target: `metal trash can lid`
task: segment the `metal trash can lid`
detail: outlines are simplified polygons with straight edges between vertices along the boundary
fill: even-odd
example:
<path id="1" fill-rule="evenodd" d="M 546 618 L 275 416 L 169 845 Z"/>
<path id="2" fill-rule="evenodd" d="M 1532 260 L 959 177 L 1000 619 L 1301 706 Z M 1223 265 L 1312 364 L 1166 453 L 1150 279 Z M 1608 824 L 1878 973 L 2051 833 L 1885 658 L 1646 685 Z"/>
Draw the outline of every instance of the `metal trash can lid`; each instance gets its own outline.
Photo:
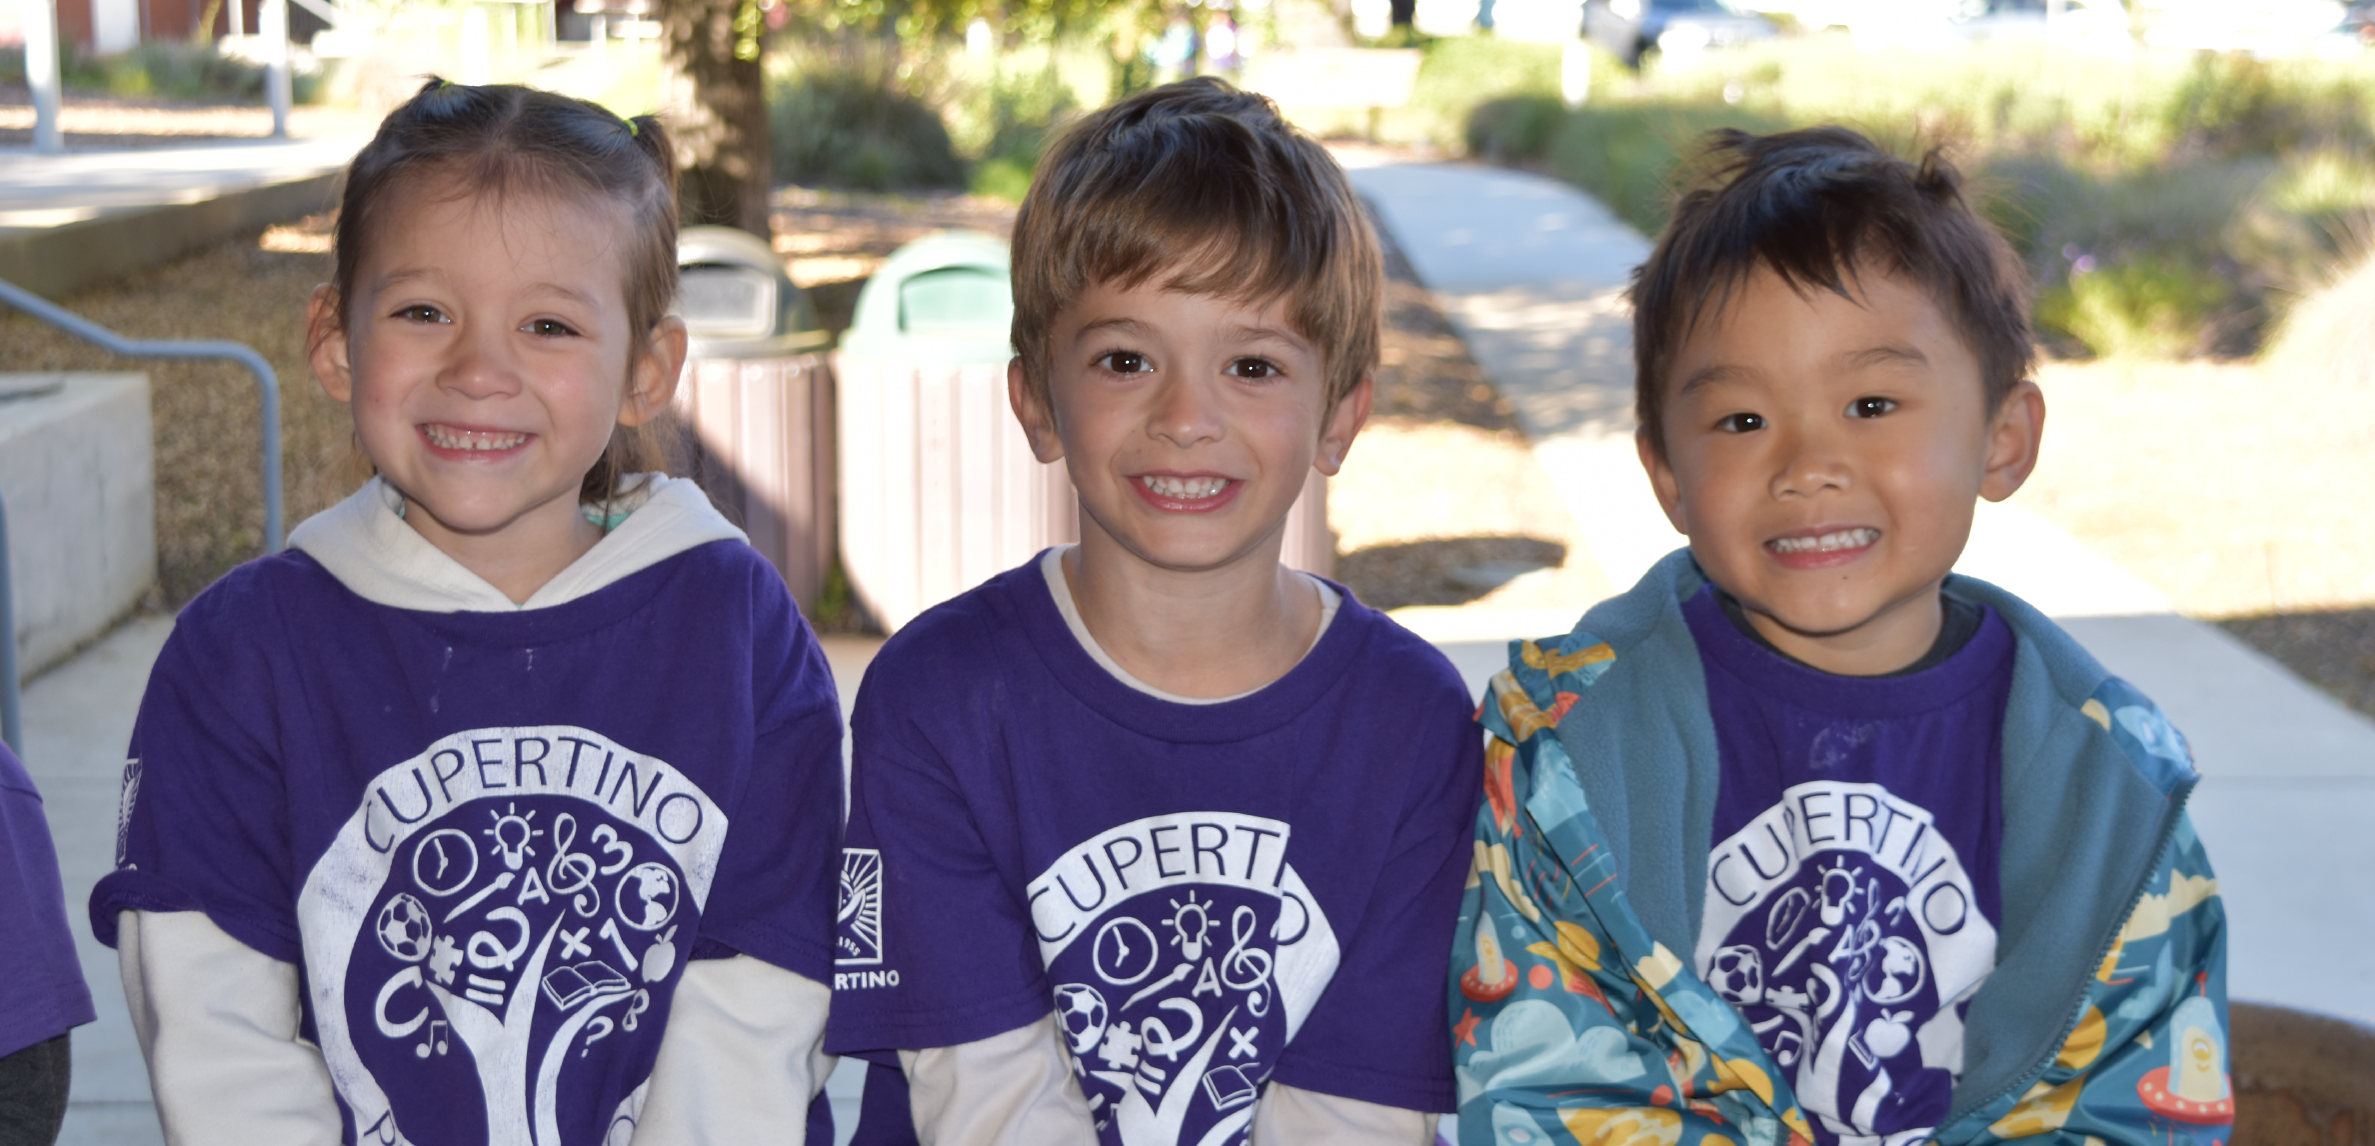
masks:
<path id="1" fill-rule="evenodd" d="M 695 226 L 682 229 L 678 243 L 680 285 L 673 311 L 685 321 L 691 339 L 690 358 L 753 358 L 786 357 L 825 348 L 831 335 L 820 327 L 808 298 L 789 278 L 780 259 L 766 241 L 740 229 L 718 226 Z"/>
<path id="2" fill-rule="evenodd" d="M 970 231 L 943 231 L 902 247 L 879 267 L 860 292 L 850 328 L 842 342 L 844 353 L 858 357 L 946 365 L 1004 365 L 1013 355 L 1009 340 L 1013 309 L 1008 244 L 994 237 Z"/>

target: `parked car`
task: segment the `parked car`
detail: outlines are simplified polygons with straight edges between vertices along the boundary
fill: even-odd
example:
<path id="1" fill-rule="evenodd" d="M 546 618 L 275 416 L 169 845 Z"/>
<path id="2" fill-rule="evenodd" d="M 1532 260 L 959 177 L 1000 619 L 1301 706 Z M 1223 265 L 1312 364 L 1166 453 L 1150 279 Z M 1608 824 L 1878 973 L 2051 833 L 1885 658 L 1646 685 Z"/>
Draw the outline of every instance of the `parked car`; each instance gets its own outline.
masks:
<path id="1" fill-rule="evenodd" d="M 1690 51 L 1744 43 L 1775 37 L 1775 26 L 1762 16 L 1744 10 L 1728 0 L 1588 0 L 1584 7 L 1584 35 L 1637 69 L 1644 54 L 1654 49 Z"/>

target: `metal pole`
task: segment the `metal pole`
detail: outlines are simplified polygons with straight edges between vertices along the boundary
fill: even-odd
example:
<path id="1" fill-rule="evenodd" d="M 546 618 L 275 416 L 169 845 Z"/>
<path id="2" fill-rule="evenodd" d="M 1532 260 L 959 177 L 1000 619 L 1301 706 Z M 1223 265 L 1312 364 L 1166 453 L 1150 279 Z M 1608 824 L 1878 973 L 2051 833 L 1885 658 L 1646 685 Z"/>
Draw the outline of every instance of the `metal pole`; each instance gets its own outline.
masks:
<path id="1" fill-rule="evenodd" d="M 13 593 L 10 575 L 8 542 L 4 499 L 0 499 L 0 741 L 5 741 L 10 750 L 22 758 L 25 746 L 22 738 L 18 671 L 16 657 L 16 637 L 13 618 Z"/>
<path id="2" fill-rule="evenodd" d="M 39 153 L 54 154 L 64 151 L 59 125 L 61 77 L 59 41 L 54 0 L 21 0 L 26 74 L 35 110 L 34 150 Z"/>
<path id="3" fill-rule="evenodd" d="M 267 76 L 266 87 L 274 122 L 272 138 L 287 138 L 292 91 L 290 67 L 288 27 L 288 0 L 265 0 L 259 17 L 260 31 L 264 41 Z"/>
<path id="4" fill-rule="evenodd" d="M 120 356 L 146 358 L 190 358 L 231 360 L 247 367 L 257 381 L 260 397 L 263 493 L 265 505 L 265 553 L 275 553 L 283 548 L 281 421 L 277 376 L 259 352 L 243 344 L 226 341 L 146 340 L 129 339 L 74 314 L 11 283 L 0 281 L 0 300 Z M 273 0 L 284 12 L 286 0 Z"/>

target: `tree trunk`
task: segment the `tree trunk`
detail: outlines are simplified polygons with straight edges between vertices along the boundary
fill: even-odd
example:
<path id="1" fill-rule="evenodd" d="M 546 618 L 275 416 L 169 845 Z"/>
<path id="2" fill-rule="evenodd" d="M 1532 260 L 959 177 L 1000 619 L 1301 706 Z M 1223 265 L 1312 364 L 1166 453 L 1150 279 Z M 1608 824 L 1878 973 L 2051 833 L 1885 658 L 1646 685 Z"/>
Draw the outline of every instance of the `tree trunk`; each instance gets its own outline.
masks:
<path id="1" fill-rule="evenodd" d="M 758 47 L 760 30 L 756 5 L 748 0 L 662 0 L 659 6 L 664 48 L 662 115 L 673 138 L 680 175 L 681 218 L 686 225 L 712 223 L 738 227 L 766 239 L 770 236 L 768 196 L 771 182 L 768 125 Z"/>

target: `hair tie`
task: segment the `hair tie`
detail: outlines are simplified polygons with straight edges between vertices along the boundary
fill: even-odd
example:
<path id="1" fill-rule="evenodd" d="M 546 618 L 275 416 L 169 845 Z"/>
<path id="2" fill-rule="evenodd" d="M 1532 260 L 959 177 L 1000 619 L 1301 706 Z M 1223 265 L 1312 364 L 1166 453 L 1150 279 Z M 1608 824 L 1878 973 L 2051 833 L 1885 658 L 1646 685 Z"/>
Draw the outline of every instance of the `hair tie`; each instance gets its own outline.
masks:
<path id="1" fill-rule="evenodd" d="M 630 133 L 631 137 L 639 137 L 639 127 L 635 120 L 631 118 L 624 121 Z"/>

